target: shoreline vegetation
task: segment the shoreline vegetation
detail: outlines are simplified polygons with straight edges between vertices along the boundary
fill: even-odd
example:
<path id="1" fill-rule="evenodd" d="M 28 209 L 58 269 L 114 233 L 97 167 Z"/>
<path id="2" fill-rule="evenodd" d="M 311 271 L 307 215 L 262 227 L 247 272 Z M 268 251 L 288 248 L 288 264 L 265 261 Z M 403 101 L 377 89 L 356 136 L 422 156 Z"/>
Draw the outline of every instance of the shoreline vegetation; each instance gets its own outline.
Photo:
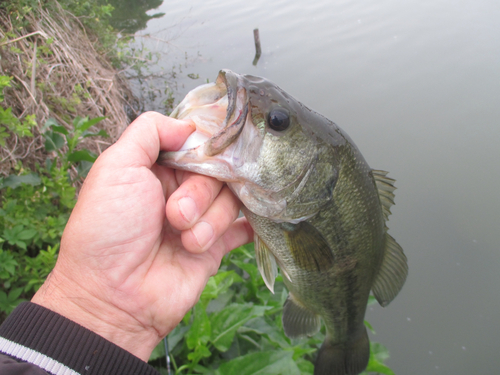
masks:
<path id="1" fill-rule="evenodd" d="M 9 176 L 19 163 L 32 171 L 36 164 L 45 162 L 47 155 L 44 147 L 43 126 L 49 118 L 54 119 L 62 126 L 70 130 L 73 119 L 78 116 L 93 118 L 106 117 L 93 128 L 106 131 L 109 137 L 97 137 L 86 139 L 79 146 L 98 154 L 115 141 L 129 123 L 129 118 L 137 104 L 125 77 L 112 63 L 113 53 L 107 53 L 98 36 L 90 31 L 79 18 L 54 1 L 46 6 L 39 5 L 35 8 L 24 7 L 17 11 L 0 9 L 0 75 L 4 77 L 3 100 L 2 107 L 19 120 L 20 125 L 10 126 L 3 117 L 0 132 L 0 175 Z M 102 16 L 111 9 L 101 7 Z"/>
<path id="2" fill-rule="evenodd" d="M 122 67 L 130 67 L 135 52 L 126 49 L 133 38 L 119 35 L 110 25 L 109 21 L 113 7 L 102 0 L 15 0 L 0 3 L 0 274 L 0 324 L 20 302 L 30 299 L 49 274 L 56 262 L 61 236 L 77 197 L 79 187 L 97 156 L 116 140 L 128 125 L 137 115 L 140 104 L 133 94 Z"/>

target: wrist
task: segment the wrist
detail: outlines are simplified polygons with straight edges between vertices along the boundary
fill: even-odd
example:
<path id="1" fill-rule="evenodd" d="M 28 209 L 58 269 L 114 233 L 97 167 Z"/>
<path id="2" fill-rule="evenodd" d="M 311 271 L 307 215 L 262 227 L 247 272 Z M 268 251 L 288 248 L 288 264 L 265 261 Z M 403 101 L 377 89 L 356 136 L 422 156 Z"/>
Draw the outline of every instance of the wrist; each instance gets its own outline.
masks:
<path id="1" fill-rule="evenodd" d="M 156 331 L 151 327 L 146 327 L 124 311 L 110 303 L 99 298 L 91 290 L 98 290 L 98 286 L 91 287 L 87 285 L 85 287 L 59 272 L 56 267 L 30 302 L 40 305 L 61 315 L 90 330 L 146 362 L 154 348 L 161 339 Z"/>

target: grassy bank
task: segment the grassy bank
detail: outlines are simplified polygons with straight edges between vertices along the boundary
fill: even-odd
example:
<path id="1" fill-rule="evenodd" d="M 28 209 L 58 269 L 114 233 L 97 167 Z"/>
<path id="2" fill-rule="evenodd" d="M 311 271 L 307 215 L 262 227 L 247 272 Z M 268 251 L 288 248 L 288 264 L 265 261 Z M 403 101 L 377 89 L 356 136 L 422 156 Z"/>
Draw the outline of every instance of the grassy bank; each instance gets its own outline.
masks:
<path id="1" fill-rule="evenodd" d="M 54 265 L 62 232 L 75 202 L 78 188 L 96 156 L 114 142 L 129 123 L 129 114 L 136 103 L 123 75 L 119 74 L 119 39 L 107 23 L 112 7 L 93 1 L 43 1 L 19 0 L 0 4 L 0 294 L 0 323 L 22 300 L 28 300 L 43 282 Z"/>
<path id="2" fill-rule="evenodd" d="M 124 78 L 117 73 L 111 62 L 116 56 L 111 47 L 113 34 L 109 33 L 104 21 L 110 8 L 94 6 L 100 11 L 103 21 L 98 21 L 94 18 L 79 18 L 54 1 L 32 8 L 27 5 L 15 10 L 12 4 L 2 10 L 0 17 L 0 73 L 3 78 L 3 108 L 10 111 L 11 116 L 3 115 L 0 127 L 1 161 L 0 174 L 7 175 L 19 167 L 19 163 L 33 171 L 37 163 L 43 163 L 48 156 L 44 148 L 44 125 L 49 118 L 55 119 L 62 126 L 70 130 L 73 119 L 77 117 L 107 117 L 97 126 L 109 133 L 110 139 L 98 138 L 82 142 L 82 146 L 98 154 L 122 132 L 128 121 L 125 105 L 131 100 L 132 96 Z M 95 27 L 96 22 L 102 26 Z"/>

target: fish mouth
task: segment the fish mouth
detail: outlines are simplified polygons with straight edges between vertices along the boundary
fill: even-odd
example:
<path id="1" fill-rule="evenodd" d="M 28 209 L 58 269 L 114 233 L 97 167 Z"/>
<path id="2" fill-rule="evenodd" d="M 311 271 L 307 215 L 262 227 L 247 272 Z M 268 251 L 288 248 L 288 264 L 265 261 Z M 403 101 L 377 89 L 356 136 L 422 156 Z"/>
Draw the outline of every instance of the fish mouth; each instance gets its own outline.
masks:
<path id="1" fill-rule="evenodd" d="M 196 129 L 188 138 L 178 151 L 160 152 L 157 163 L 166 166 L 200 172 L 207 175 L 207 168 L 200 167 L 200 163 L 209 163 L 213 157 L 222 153 L 236 140 L 241 133 L 246 122 L 249 109 L 247 92 L 241 83 L 239 75 L 229 70 L 221 70 L 215 82 L 200 86 L 189 92 L 179 105 L 173 111 L 170 116 L 179 119 L 190 119 L 195 123 Z M 233 180 L 225 173 L 221 177 L 219 168 L 218 174 L 212 173 L 208 174 L 223 180 Z M 226 170 L 231 166 L 228 161 Z M 217 163 L 221 162 L 219 157 Z"/>

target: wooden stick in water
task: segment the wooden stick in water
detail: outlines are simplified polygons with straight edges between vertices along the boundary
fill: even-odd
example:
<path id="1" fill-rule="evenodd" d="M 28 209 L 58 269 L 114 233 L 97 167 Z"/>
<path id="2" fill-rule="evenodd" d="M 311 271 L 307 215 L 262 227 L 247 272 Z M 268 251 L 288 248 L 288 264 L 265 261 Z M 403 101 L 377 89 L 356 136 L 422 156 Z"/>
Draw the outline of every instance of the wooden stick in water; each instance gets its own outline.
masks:
<path id="1" fill-rule="evenodd" d="M 261 46 L 260 42 L 259 29 L 257 28 L 253 30 L 256 52 L 253 63 L 254 66 L 258 64 L 257 63 L 261 55 Z"/>

